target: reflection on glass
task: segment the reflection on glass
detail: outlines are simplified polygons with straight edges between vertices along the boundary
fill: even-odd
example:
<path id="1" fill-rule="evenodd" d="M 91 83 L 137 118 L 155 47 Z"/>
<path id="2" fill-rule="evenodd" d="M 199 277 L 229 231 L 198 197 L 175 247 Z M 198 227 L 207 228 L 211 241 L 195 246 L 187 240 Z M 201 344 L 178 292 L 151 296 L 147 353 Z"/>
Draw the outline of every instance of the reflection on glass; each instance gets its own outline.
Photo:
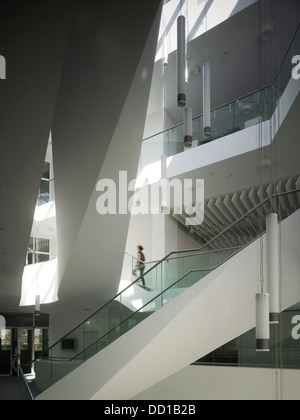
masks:
<path id="1" fill-rule="evenodd" d="M 256 331 L 253 329 L 227 343 L 195 362 L 197 364 L 230 365 L 258 367 L 266 367 L 273 368 L 279 366 L 284 369 L 292 368 L 293 369 L 300 369 L 300 311 L 283 311 L 280 316 L 280 324 L 270 324 L 270 337 L 271 341 L 270 352 L 257 352 L 255 344 Z"/>

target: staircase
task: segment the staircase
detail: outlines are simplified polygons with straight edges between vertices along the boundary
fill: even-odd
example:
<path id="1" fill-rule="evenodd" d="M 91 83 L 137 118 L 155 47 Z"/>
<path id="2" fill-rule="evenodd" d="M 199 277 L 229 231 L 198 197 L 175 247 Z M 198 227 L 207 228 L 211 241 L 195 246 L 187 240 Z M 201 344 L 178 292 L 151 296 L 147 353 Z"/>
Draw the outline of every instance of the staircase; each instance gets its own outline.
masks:
<path id="1" fill-rule="evenodd" d="M 118 398 L 129 398 L 142 389 L 171 374 L 199 358 L 199 342 L 201 342 L 203 356 L 223 344 L 254 327 L 254 312 L 253 304 L 257 286 L 257 252 L 258 240 L 265 232 L 265 216 L 276 207 L 281 222 L 286 216 L 281 211 L 282 193 L 268 197 L 199 249 L 171 253 L 144 274 L 146 285 L 155 284 L 155 289 L 143 289 L 139 284 L 139 278 L 98 311 L 48 350 L 32 363 L 31 374 L 27 379 L 32 393 L 36 399 L 46 399 L 55 394 L 57 398 L 72 399 L 76 398 L 76 391 L 84 399 L 110 398 L 112 394 Z M 242 246 L 222 249 L 219 246 L 222 235 L 235 235 L 237 231 L 247 233 L 248 242 Z M 124 378 L 128 381 L 128 372 L 131 372 L 133 383 L 126 389 L 120 388 Z M 291 198 L 300 193 L 299 189 L 284 194 Z M 249 220 L 261 220 L 250 229 Z M 217 329 L 216 334 L 211 333 L 219 324 L 228 328 Z M 147 368 L 148 374 L 143 376 L 142 371 Z M 77 384 L 77 391 L 69 383 Z M 240 316 L 245 309 L 245 317 Z M 228 337 L 229 330 L 232 337 Z"/>

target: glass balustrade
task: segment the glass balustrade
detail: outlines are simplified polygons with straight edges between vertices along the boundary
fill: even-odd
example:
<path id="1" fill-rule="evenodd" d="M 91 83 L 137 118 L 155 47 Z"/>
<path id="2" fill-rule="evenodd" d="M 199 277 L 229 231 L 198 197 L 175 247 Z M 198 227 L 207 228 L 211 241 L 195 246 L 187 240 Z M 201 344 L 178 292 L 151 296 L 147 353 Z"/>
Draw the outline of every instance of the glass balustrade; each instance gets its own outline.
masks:
<path id="1" fill-rule="evenodd" d="M 37 200 L 37 206 L 41 206 L 55 200 L 54 181 L 54 179 L 49 180 L 45 179 L 41 179 L 40 187 Z"/>

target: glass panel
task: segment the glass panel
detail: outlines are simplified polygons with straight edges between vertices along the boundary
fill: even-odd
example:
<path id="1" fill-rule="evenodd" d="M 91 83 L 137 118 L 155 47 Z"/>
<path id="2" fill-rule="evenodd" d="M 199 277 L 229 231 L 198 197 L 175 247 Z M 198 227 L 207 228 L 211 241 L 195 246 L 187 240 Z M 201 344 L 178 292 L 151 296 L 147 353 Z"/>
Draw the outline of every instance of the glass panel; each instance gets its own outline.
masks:
<path id="1" fill-rule="evenodd" d="M 54 184 L 54 180 L 52 179 L 53 180 L 42 179 L 41 181 L 37 202 L 37 206 L 41 206 L 48 203 L 52 201 L 54 201 L 55 197 Z"/>
<path id="2" fill-rule="evenodd" d="M 192 120 L 192 147 L 196 147 L 202 144 L 203 136 L 203 117 L 199 117 Z"/>
<path id="3" fill-rule="evenodd" d="M 50 257 L 50 242 L 48 239 L 38 238 L 30 238 L 27 254 L 26 261 L 26 265 L 34 264 L 42 262 L 49 261 Z"/>
<path id="4" fill-rule="evenodd" d="M 9 329 L 0 329 L 0 350 L 4 351 L 8 350 L 11 350 L 11 330 Z"/>

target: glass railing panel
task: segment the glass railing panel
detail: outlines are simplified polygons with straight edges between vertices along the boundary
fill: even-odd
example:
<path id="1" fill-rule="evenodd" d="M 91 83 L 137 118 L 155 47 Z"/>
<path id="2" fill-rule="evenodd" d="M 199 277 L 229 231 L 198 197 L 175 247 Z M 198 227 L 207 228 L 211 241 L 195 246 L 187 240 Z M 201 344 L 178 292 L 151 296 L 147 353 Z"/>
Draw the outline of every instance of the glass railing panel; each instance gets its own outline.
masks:
<path id="1" fill-rule="evenodd" d="M 259 112 L 259 98 L 258 100 L 259 93 L 254 93 L 234 102 L 233 105 L 233 124 L 235 131 L 239 131 L 254 125 L 256 125 L 262 122 L 262 118 Z"/>

